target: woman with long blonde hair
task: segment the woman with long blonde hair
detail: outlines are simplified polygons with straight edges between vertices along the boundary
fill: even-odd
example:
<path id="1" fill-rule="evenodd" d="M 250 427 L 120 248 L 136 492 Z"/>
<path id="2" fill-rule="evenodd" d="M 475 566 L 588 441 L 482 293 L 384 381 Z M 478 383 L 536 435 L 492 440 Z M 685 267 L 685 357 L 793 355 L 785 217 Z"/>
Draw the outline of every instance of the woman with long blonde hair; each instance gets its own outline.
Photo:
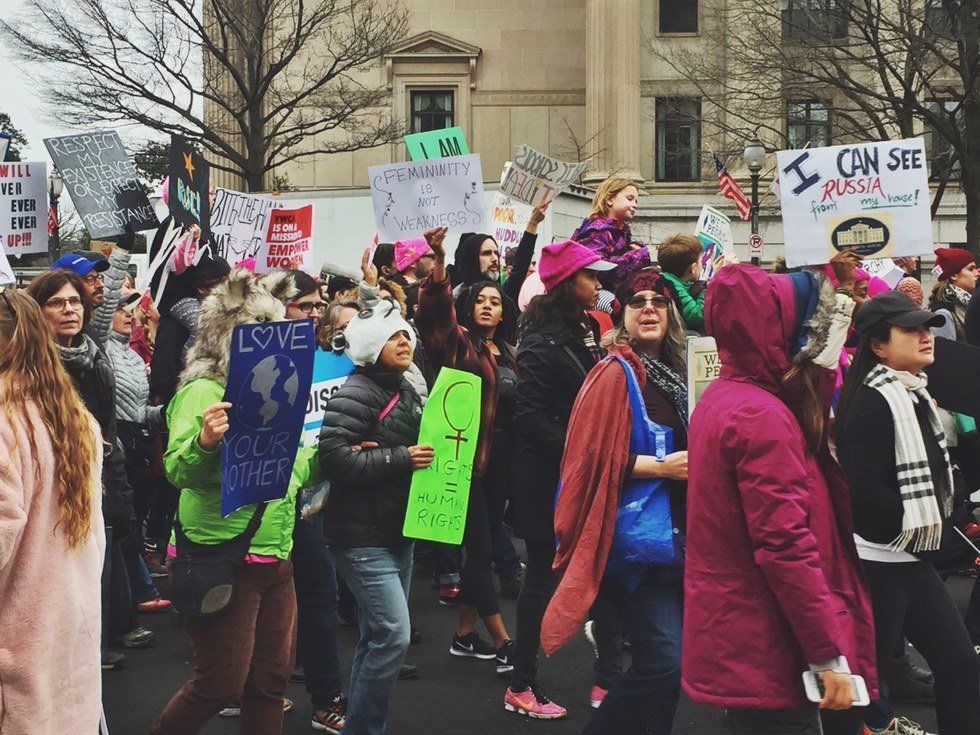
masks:
<path id="1" fill-rule="evenodd" d="M 101 506 L 101 433 L 84 406 L 61 362 L 48 324 L 35 300 L 10 288 L 0 287 L 0 538 L 0 597 L 4 609 L 0 621 L 0 670 L 0 730 L 5 734 L 98 732 L 101 710 L 100 628 L 101 610 L 100 582 L 105 545 Z"/>

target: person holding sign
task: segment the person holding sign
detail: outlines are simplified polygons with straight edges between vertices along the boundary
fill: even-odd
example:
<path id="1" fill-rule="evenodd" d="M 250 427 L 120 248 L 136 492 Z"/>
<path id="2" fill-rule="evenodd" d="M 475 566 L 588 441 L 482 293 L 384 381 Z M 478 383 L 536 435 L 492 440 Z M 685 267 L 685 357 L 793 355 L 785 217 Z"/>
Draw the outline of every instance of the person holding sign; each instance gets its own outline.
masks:
<path id="1" fill-rule="evenodd" d="M 223 517 L 222 464 L 223 440 L 230 427 L 229 412 L 245 410 L 224 400 L 232 335 L 238 325 L 283 321 L 285 309 L 281 301 L 293 292 L 287 274 L 277 274 L 258 281 L 252 274 L 238 268 L 205 299 L 201 307 L 200 330 L 180 379 L 180 388 L 167 407 L 167 422 L 170 432 L 163 462 L 168 480 L 181 490 L 176 519 L 184 536 L 195 544 L 211 546 L 243 538 L 248 540 L 247 553 L 236 571 L 234 595 L 226 608 L 208 617 L 188 617 L 184 625 L 194 649 L 194 669 L 189 679 L 170 700 L 149 731 L 153 735 L 199 732 L 223 707 L 240 700 L 241 732 L 272 733 L 282 730 L 285 692 L 293 665 L 296 600 L 293 585 L 292 540 L 296 503 L 296 488 L 317 482 L 319 472 L 315 448 L 300 449 L 293 466 L 293 480 L 284 498 L 263 504 L 246 505 Z M 178 539 L 170 554 L 183 553 Z M 253 519 L 258 519 L 257 529 L 248 537 Z"/>
<path id="2" fill-rule="evenodd" d="M 576 397 L 590 369 L 604 356 L 599 324 L 588 312 L 595 308 L 600 288 L 599 273 L 608 273 L 617 266 L 601 260 L 593 250 L 570 240 L 543 247 L 538 272 L 548 293 L 533 300 L 519 323 L 520 346 L 517 353 L 518 381 L 514 417 L 513 481 L 511 503 L 515 533 L 527 542 L 527 571 L 517 605 L 517 632 L 513 674 L 504 698 L 505 709 L 537 718 L 564 718 L 566 710 L 548 699 L 537 684 L 537 661 L 541 621 L 555 587 L 552 565 L 554 558 L 553 512 L 561 459 L 565 444 L 567 424 Z M 618 647 L 610 654 L 601 635 L 600 658 L 618 657 Z"/>
<path id="3" fill-rule="evenodd" d="M 875 696 L 877 677 L 871 603 L 853 541 L 848 490 L 843 474 L 829 451 L 826 430 L 833 374 L 850 322 L 853 300 L 808 272 L 772 276 L 752 265 L 732 264 L 715 274 L 706 298 L 706 330 L 715 338 L 722 364 L 721 374 L 709 385 L 691 415 L 682 651 L 682 686 L 695 702 L 726 709 L 735 733 L 805 732 L 855 735 L 862 711 L 850 709 L 858 697 L 851 673 L 862 677 L 871 696 Z M 808 700 L 802 678 L 811 672 L 824 683 L 820 704 Z"/>
<path id="4" fill-rule="evenodd" d="M 947 541 L 954 504 L 955 480 L 942 423 L 927 388 L 926 367 L 934 362 L 934 338 L 929 328 L 941 325 L 941 317 L 917 307 L 907 295 L 892 290 L 869 301 L 857 313 L 856 326 L 862 336 L 845 384 L 837 414 L 838 453 L 850 485 L 855 537 L 871 591 L 880 675 L 884 678 L 894 651 L 903 634 L 925 657 L 935 676 L 936 713 L 940 732 L 944 735 L 975 733 L 980 722 L 980 669 L 969 633 L 934 564 L 939 547 L 959 543 L 957 539 Z M 865 732 L 872 735 L 902 732 L 888 702 L 876 699 L 867 711 Z"/>
<path id="5" fill-rule="evenodd" d="M 512 333 L 516 322 L 516 308 L 496 281 L 486 280 L 470 285 L 458 299 L 462 306 L 458 313 L 453 304 L 452 287 L 446 271 L 444 240 L 447 228 L 438 228 L 424 233 L 436 257 L 434 273 L 420 287 L 418 312 L 415 320 L 428 356 L 435 368 L 449 367 L 472 373 L 481 378 L 480 424 L 463 539 L 466 555 L 461 578 L 459 622 L 450 649 L 452 655 L 496 661 L 497 674 L 506 675 L 513 670 L 513 643 L 504 625 L 491 574 L 493 552 L 492 539 L 499 532 L 511 479 L 509 459 L 517 378 L 516 351 L 501 335 Z M 493 639 L 492 647 L 481 638 L 474 627 L 479 614 Z"/>
<path id="6" fill-rule="evenodd" d="M 381 735 L 385 730 L 391 694 L 410 642 L 408 597 L 412 571 L 414 543 L 402 534 L 413 471 L 430 466 L 434 457 L 432 445 L 417 445 L 422 410 L 421 399 L 404 377 L 412 361 L 416 335 L 395 303 L 385 299 L 355 315 L 343 333 L 347 352 L 356 369 L 341 388 L 328 399 L 319 441 L 319 460 L 325 478 L 332 484 L 324 515 L 324 536 L 337 568 L 358 603 L 360 635 L 352 664 L 348 710 L 343 732 L 348 735 Z"/>
<path id="7" fill-rule="evenodd" d="M 683 596 L 683 532 L 686 512 L 687 446 L 687 397 L 684 322 L 672 302 L 671 285 L 659 274 L 644 270 L 632 276 L 615 294 L 624 308 L 621 324 L 603 337 L 611 355 L 594 367 L 578 395 L 570 418 L 555 514 L 557 548 L 554 568 L 562 579 L 544 617 L 541 636 L 544 649 L 549 655 L 575 635 L 598 596 L 620 612 L 632 649 L 632 664 L 605 695 L 584 734 L 670 735 L 680 691 L 680 649 Z M 602 435 L 602 451 L 593 451 L 597 436 Z M 631 518 L 629 509 L 637 507 L 641 517 Z"/>
<path id="8" fill-rule="evenodd" d="M 637 186 L 629 179 L 611 176 L 598 186 L 592 202 L 592 212 L 572 235 L 572 239 L 593 250 L 602 258 L 616 266 L 615 270 L 600 279 L 605 289 L 613 291 L 631 275 L 651 263 L 650 253 L 646 246 L 633 240 L 628 223 L 636 216 L 639 193 Z"/>

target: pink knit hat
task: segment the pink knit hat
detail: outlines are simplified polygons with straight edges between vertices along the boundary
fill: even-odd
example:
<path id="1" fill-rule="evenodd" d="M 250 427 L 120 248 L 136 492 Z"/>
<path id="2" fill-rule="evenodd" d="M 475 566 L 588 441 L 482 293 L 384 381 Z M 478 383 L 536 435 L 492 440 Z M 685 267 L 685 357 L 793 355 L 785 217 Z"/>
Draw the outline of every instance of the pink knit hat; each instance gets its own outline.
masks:
<path id="1" fill-rule="evenodd" d="M 399 272 L 403 272 L 413 265 L 420 259 L 425 256 L 434 254 L 427 241 L 424 237 L 419 237 L 406 240 L 399 240 L 394 243 L 395 267 Z"/>
<path id="2" fill-rule="evenodd" d="M 548 292 L 563 281 L 571 277 L 580 270 L 585 269 L 602 272 L 615 269 L 616 264 L 601 260 L 596 252 L 572 240 L 567 240 L 562 242 L 554 243 L 543 248 L 539 263 L 538 271 L 542 282 Z"/>

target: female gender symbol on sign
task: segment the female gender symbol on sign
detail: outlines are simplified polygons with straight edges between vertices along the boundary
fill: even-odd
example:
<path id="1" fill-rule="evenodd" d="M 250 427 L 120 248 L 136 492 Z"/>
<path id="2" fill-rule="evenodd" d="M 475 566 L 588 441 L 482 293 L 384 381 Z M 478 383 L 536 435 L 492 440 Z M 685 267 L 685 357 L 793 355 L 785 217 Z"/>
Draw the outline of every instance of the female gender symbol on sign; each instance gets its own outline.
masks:
<path id="1" fill-rule="evenodd" d="M 465 389 L 472 389 L 474 385 L 460 381 L 452 383 L 448 386 L 443 396 L 442 406 L 444 417 L 446 422 L 456 434 L 455 436 L 447 435 L 443 438 L 455 442 L 455 454 L 454 459 L 458 460 L 461 443 L 470 441 L 462 436 L 463 432 L 467 431 L 472 423 L 474 418 L 474 414 L 471 403 L 465 399 L 469 397 L 459 396 L 458 401 L 464 406 L 469 405 L 471 409 L 469 416 L 464 421 L 454 422 L 450 417 L 450 412 L 448 403 L 454 389 L 461 387 Z M 461 427 L 457 424 L 463 424 Z"/>

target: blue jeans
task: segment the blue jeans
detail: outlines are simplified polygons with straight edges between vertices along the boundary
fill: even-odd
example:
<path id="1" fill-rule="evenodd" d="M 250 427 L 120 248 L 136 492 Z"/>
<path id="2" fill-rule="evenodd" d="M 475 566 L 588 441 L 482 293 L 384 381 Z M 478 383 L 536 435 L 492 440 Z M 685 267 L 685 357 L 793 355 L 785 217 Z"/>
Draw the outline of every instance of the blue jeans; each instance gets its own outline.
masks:
<path id="1" fill-rule="evenodd" d="M 409 544 L 401 550 L 376 547 L 347 549 L 330 548 L 338 571 L 350 589 L 359 606 L 358 621 L 360 636 L 353 656 L 348 709 L 343 735 L 381 735 L 385 731 L 391 694 L 410 643 L 410 626 L 408 598 L 412 569 L 414 544 Z"/>
<path id="2" fill-rule="evenodd" d="M 338 602 L 337 573 L 331 556 L 327 553 L 322 530 L 322 516 L 316 515 L 310 521 L 303 520 L 297 515 L 293 536 L 294 543 L 292 556 L 297 604 L 297 622 L 298 660 L 303 665 L 307 688 L 314 710 L 325 710 L 342 688 L 337 637 L 338 623 Z"/>
<path id="3" fill-rule="evenodd" d="M 616 681 L 583 731 L 583 735 L 598 735 L 609 733 L 620 735 L 670 735 L 680 691 L 680 672 L 683 598 L 683 573 L 681 569 L 652 567 L 632 593 L 605 583 L 599 592 L 604 600 L 619 609 L 625 634 L 632 643 L 632 663 L 629 669 Z"/>

